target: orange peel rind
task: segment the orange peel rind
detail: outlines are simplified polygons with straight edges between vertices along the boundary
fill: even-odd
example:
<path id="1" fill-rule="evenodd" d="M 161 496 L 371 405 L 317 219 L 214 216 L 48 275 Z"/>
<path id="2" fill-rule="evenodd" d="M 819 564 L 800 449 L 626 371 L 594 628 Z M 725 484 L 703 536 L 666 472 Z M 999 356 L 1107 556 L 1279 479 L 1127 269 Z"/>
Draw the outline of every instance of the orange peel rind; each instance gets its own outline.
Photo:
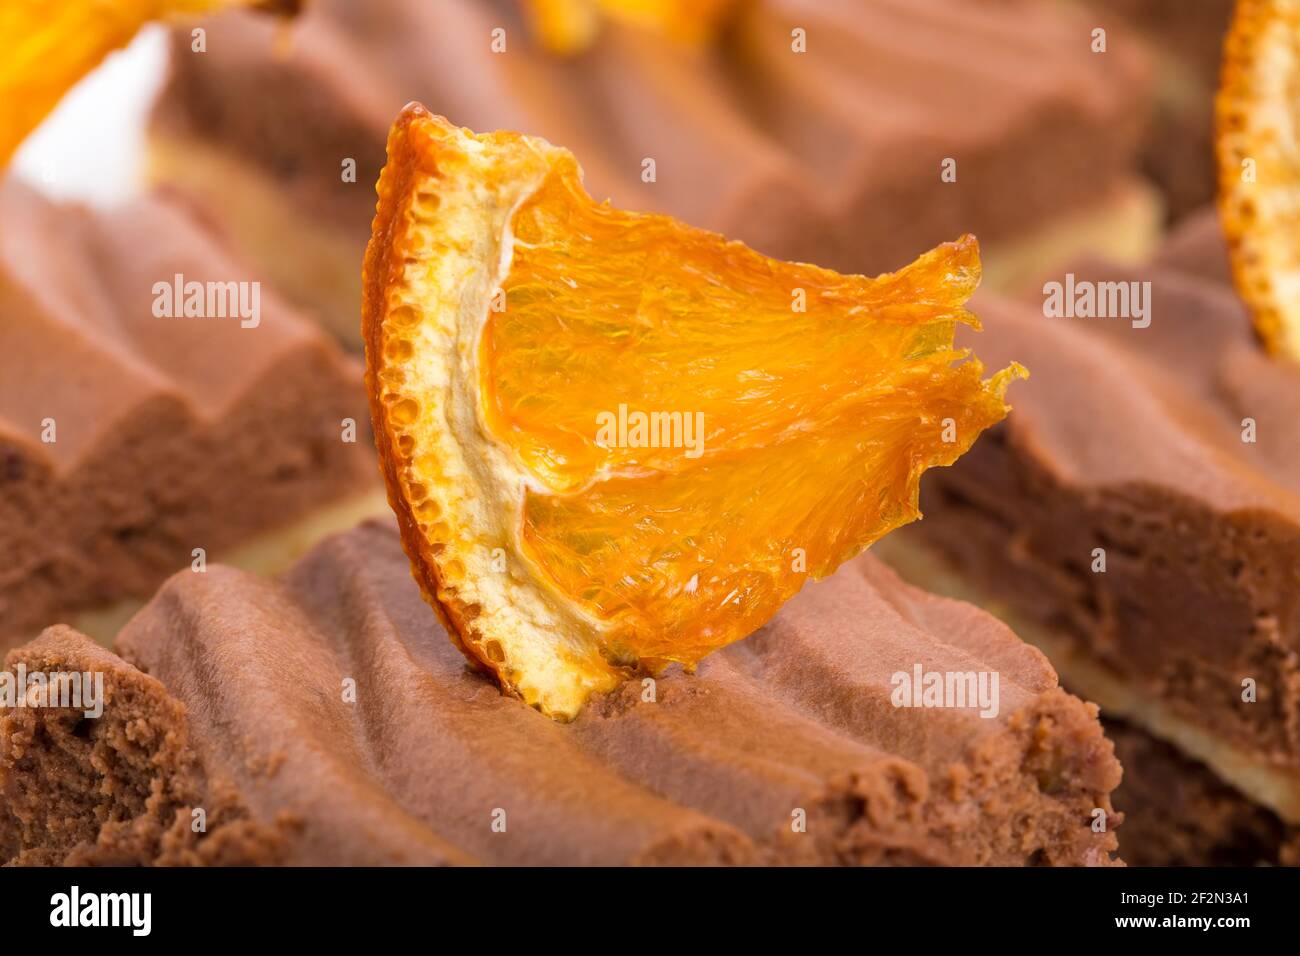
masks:
<path id="1" fill-rule="evenodd" d="M 1300 0 L 1238 0 L 1233 23 L 1226 39 L 1220 89 L 1216 101 L 1219 178 L 1219 208 L 1238 291 L 1252 311 L 1258 333 L 1271 352 L 1300 362 Z"/>
<path id="2" fill-rule="evenodd" d="M 109 53 L 126 45 L 145 23 L 175 15 L 196 14 L 233 6 L 252 6 L 283 14 L 293 14 L 301 5 L 301 0 L 8 0 L 0 6 L 0 163 L 6 163 L 22 141 L 56 105 L 62 96 L 80 79 L 98 65 Z"/>
<path id="3" fill-rule="evenodd" d="M 1015 365 L 985 380 L 979 362 L 952 347 L 956 324 L 977 322 L 964 306 L 979 280 L 978 246 L 971 236 L 936 248 L 900 271 L 873 279 L 771 260 L 737 243 L 663 216 L 625 212 L 590 199 L 572 153 L 532 137 L 505 131 L 476 136 L 413 104 L 401 113 L 390 134 L 373 230 L 365 257 L 363 319 L 368 385 L 380 458 L 414 576 L 460 648 L 523 700 L 556 718 L 572 718 L 592 692 L 607 690 L 639 669 L 653 672 L 673 661 L 691 666 L 707 653 L 756 630 L 808 580 L 824 576 L 888 531 L 916 517 L 919 475 L 930 466 L 950 464 L 1006 412 L 1004 389 L 1023 370 Z"/>

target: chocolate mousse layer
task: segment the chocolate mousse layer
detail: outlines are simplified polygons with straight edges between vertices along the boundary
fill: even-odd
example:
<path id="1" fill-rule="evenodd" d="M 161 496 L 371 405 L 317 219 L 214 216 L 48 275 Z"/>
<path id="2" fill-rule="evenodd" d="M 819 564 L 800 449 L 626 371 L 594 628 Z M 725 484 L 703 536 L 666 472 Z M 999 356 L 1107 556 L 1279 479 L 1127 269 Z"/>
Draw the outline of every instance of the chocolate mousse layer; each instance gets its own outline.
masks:
<path id="1" fill-rule="evenodd" d="M 206 52 L 194 53 L 188 28 L 174 34 L 172 72 L 157 112 L 154 138 L 161 179 L 201 191 L 206 176 L 230 184 L 254 174 L 260 183 L 240 204 L 222 203 L 253 249 L 279 230 L 329 231 L 336 243 L 320 255 L 358 261 L 368 234 L 387 129 L 403 105 L 416 98 L 453 121 L 480 131 L 507 128 L 538 135 L 571 149 L 585 168 L 588 191 L 625 208 L 666 212 L 740 240 L 769 255 L 865 274 L 896 269 L 926 249 L 966 232 L 978 233 L 989 262 L 1018 237 L 1065 217 L 1091 215 L 1125 191 L 1144 120 L 1145 61 L 1135 46 L 1119 44 L 1102 57 L 1089 51 L 1087 18 L 1060 6 L 1028 0 L 973 5 L 966 0 L 771 0 L 741 5 L 734 22 L 714 47 L 684 48 L 616 20 L 607 20 L 593 48 L 567 59 L 539 48 L 516 3 L 499 0 L 319 0 L 287 29 L 250 15 L 226 14 L 209 22 Z M 283 279 L 309 297 L 334 280 L 327 268 L 298 261 L 284 265 L 312 276 Z M 344 330 L 352 335 L 359 289 L 352 288 Z"/>
<path id="2" fill-rule="evenodd" d="M 308 318 L 291 308 L 181 207 L 162 198 L 141 199 L 117 210 L 100 212 L 51 202 L 14 180 L 0 186 L 0 468 L 0 644 L 30 639 L 44 626 L 133 597 L 147 598 L 167 575 L 201 558 L 214 558 L 373 488 L 376 474 L 359 369 Z M 187 310 L 187 291 L 202 286 L 199 299 Z"/>
<path id="3" fill-rule="evenodd" d="M 1126 288 L 1135 296 L 1151 283 L 1145 314 L 1103 318 L 1047 316 L 1042 302 L 1026 305 L 985 299 L 975 306 L 985 325 L 980 354 L 995 363 L 1013 356 L 1031 370 L 1031 379 L 1012 396 L 1014 413 L 955 466 L 936 474 L 921 493 L 925 520 L 902 533 L 899 547 L 914 543 L 939 556 L 976 593 L 1051 655 L 1069 685 L 1210 767 L 1222 778 L 1293 825 L 1300 816 L 1300 369 L 1270 358 L 1257 343 L 1246 310 L 1228 285 L 1205 277 L 1219 269 L 1212 232 L 1200 221 L 1200 243 L 1184 234 L 1163 259 L 1140 271 L 1087 263 L 1051 277 L 1078 290 L 1097 282 L 1140 283 Z M 1110 299 L 1121 287 L 1092 287 Z"/>
<path id="4" fill-rule="evenodd" d="M 596 700 L 570 725 L 550 721 L 469 668 L 420 597 L 392 524 L 370 523 L 321 543 L 278 580 L 218 567 L 176 574 L 118 637 L 119 660 L 62 626 L 9 655 L 7 669 L 103 671 L 107 701 L 99 719 L 72 708 L 0 710 L 0 858 L 14 862 L 275 862 L 299 864 L 567 864 L 784 862 L 823 864 L 1110 864 L 1120 817 L 1108 802 L 1121 772 L 1091 706 L 1062 691 L 1044 657 L 982 611 L 908 587 L 873 557 L 852 561 L 826 582 L 810 586 L 753 637 L 706 659 L 694 675 L 672 670 Z M 898 673 L 997 674 L 998 694 L 961 706 L 895 706 Z M 190 825 L 198 808 L 206 811 L 207 831 L 196 835 Z M 954 703 L 955 697 L 917 695 L 912 703 Z"/>

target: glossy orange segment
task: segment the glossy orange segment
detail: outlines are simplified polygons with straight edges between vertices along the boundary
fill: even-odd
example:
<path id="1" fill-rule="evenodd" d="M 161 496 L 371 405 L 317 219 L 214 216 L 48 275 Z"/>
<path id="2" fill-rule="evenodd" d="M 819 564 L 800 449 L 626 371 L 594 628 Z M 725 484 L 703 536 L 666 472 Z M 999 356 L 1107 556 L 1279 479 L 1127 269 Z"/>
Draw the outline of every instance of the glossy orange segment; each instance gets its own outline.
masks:
<path id="1" fill-rule="evenodd" d="M 490 315 L 481 344 L 480 383 L 494 437 L 510 445 L 548 492 L 529 491 L 524 508 L 524 541 L 560 589 L 619 627 L 618 644 L 640 657 L 690 661 L 759 627 L 808 580 L 822 577 L 888 531 L 915 518 L 919 475 L 930 466 L 951 463 L 985 427 L 1004 417 L 1002 393 L 1010 372 L 985 384 L 979 364 L 952 351 L 954 323 L 974 321 L 963 305 L 979 281 L 978 248 L 972 237 L 940 247 L 899 273 L 874 279 L 767 259 L 744 246 L 660 216 L 631 214 L 589 201 L 570 170 L 561 170 L 517 212 L 504 311 Z M 623 420 L 622 443 L 601 443 L 600 422 L 615 439 Z"/>

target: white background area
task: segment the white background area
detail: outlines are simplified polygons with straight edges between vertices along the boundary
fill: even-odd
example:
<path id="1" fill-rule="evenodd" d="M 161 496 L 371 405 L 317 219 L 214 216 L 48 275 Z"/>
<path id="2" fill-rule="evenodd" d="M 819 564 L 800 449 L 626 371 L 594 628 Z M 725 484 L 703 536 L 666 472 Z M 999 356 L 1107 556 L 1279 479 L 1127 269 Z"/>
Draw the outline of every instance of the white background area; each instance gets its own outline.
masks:
<path id="1" fill-rule="evenodd" d="M 110 54 L 101 65 L 67 93 L 57 108 L 25 141 L 13 158 L 13 171 L 50 195 L 111 205 L 138 190 L 141 181 L 145 122 L 163 79 L 167 55 L 165 28 L 153 24 L 141 31 L 127 48 Z"/>

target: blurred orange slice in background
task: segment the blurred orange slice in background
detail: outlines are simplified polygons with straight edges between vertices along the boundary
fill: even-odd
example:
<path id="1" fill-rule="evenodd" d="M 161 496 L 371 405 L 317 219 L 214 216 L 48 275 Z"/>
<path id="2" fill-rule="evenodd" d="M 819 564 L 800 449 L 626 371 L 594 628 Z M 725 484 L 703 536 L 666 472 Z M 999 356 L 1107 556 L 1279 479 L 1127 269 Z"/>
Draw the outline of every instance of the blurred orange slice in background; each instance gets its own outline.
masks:
<path id="1" fill-rule="evenodd" d="M 978 248 L 972 236 L 934 249 L 903 270 L 873 279 L 769 259 L 738 243 L 663 216 L 626 212 L 590 199 L 572 153 L 513 131 L 476 135 L 411 104 L 392 128 L 364 270 L 367 378 L 381 459 L 415 577 L 463 651 L 495 674 L 504 687 L 553 717 L 573 717 L 591 692 L 608 689 L 640 667 L 652 672 L 673 661 L 688 664 L 760 627 L 809 580 L 823 577 L 887 532 L 917 517 L 918 480 L 927 467 L 950 464 L 1007 411 L 1003 395 L 1018 366 L 984 379 L 980 362 L 952 348 L 956 323 L 976 323 L 963 306 L 980 279 Z"/>
<path id="2" fill-rule="evenodd" d="M 722 28 L 727 18 L 741 4 L 736 0 L 525 0 L 525 9 L 534 32 L 547 48 L 559 54 L 573 54 L 587 48 L 596 39 L 604 16 L 634 24 L 683 44 L 700 45 L 711 41 Z"/>
<path id="3" fill-rule="evenodd" d="M 1219 204 L 1237 289 L 1252 311 L 1259 334 L 1270 351 L 1300 362 L 1300 0 L 1238 0 L 1234 20 L 1226 41 L 1221 86 L 1217 100 L 1217 144 L 1220 172 Z"/>
<path id="4" fill-rule="evenodd" d="M 126 45 L 145 23 L 174 15 L 196 14 L 228 7 L 248 6 L 286 14 L 297 12 L 300 0 L 5 0 L 0 5 L 0 165 L 6 164 L 23 139 L 34 129 L 75 83 L 99 64 L 107 54 Z"/>

